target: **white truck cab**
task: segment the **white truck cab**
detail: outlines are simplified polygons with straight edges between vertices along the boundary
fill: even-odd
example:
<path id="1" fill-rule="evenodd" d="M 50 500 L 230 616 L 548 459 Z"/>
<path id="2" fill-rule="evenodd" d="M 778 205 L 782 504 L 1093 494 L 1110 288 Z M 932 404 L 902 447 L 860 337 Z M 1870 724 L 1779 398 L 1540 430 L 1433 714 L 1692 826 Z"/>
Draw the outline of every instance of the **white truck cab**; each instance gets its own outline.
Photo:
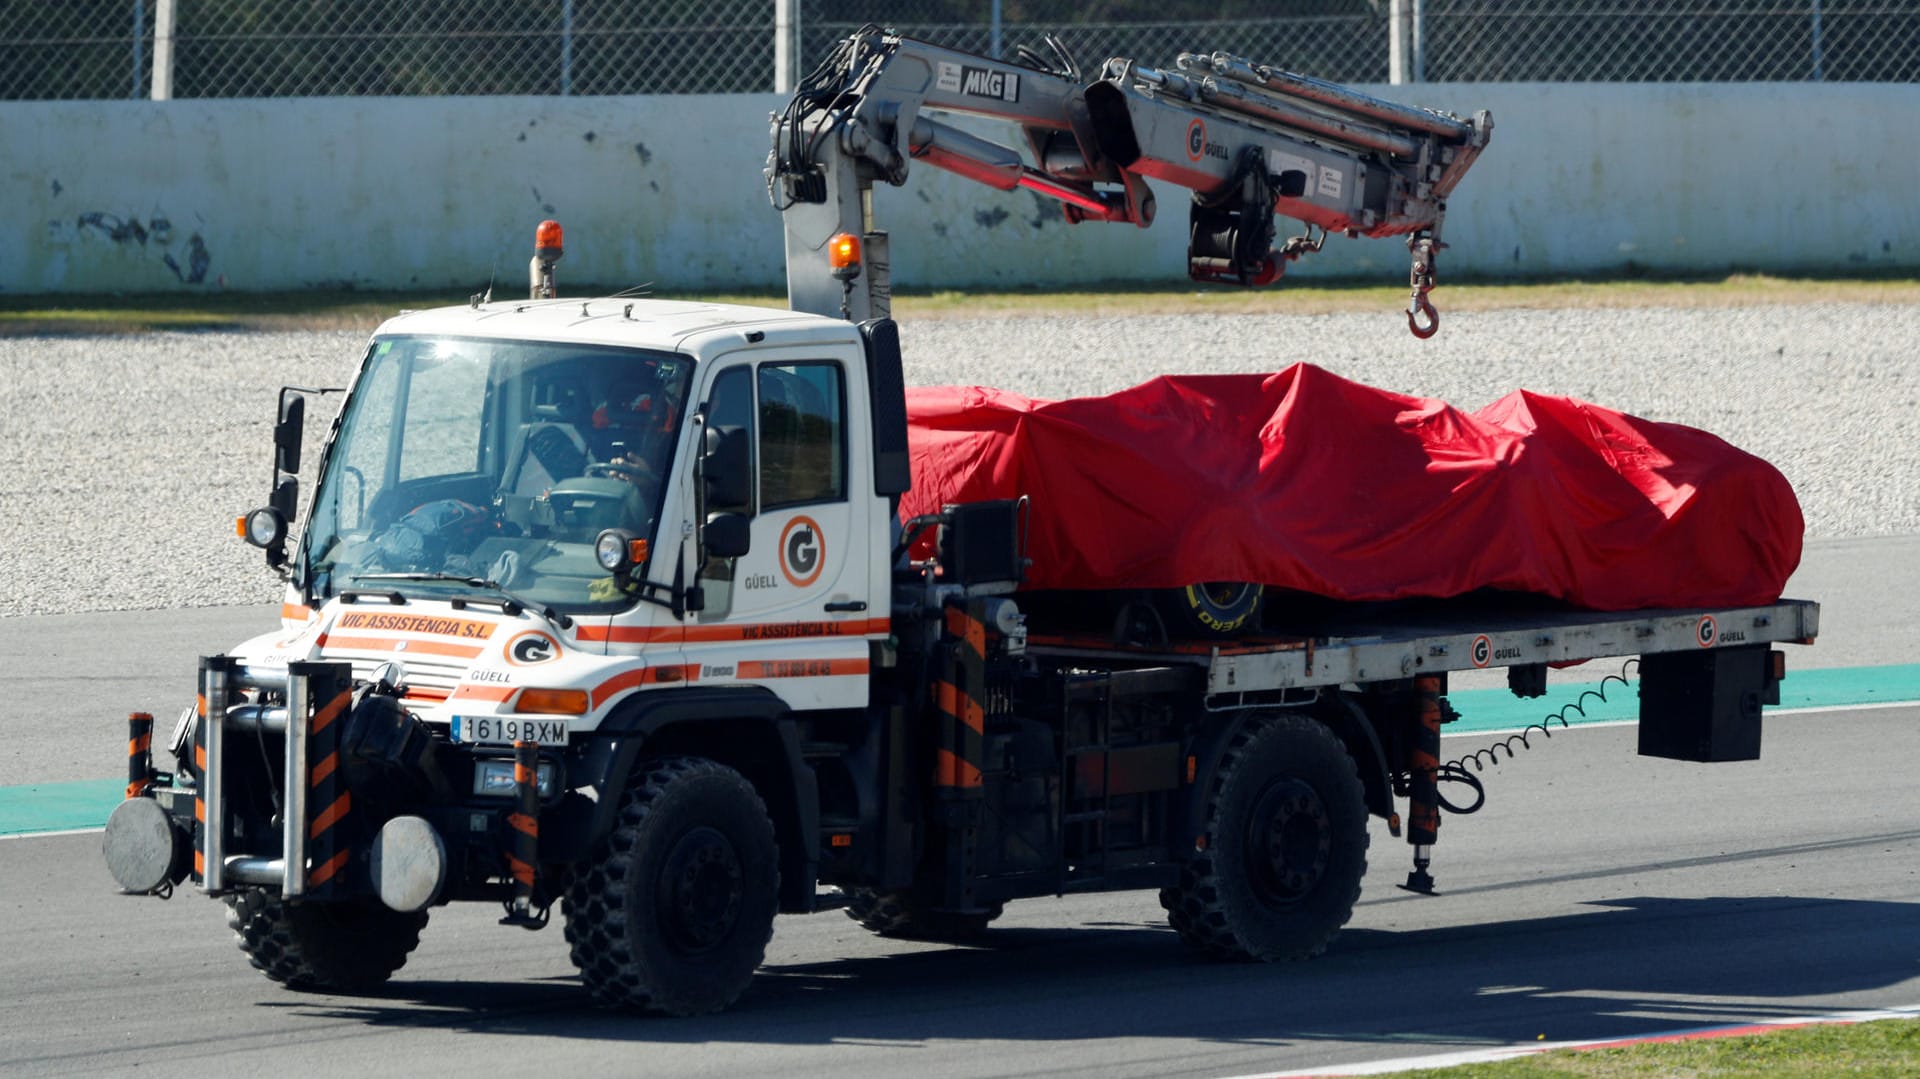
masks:
<path id="1" fill-rule="evenodd" d="M 763 686 L 796 710 L 865 705 L 870 641 L 887 637 L 888 559 L 891 508 L 875 487 L 866 354 L 860 329 L 837 319 L 731 305 L 606 299 L 500 302 L 400 315 L 376 331 L 322 462 L 303 540 L 291 554 L 282 631 L 236 652 L 271 666 L 302 659 L 348 660 L 363 679 L 384 663 L 415 713 L 462 741 L 564 745 L 569 734 L 592 729 L 629 694 L 651 688 L 717 684 Z M 737 491 L 702 490 L 707 440 L 726 432 L 744 441 L 746 470 Z M 706 522 L 724 517 L 745 538 L 740 553 L 710 541 Z"/>

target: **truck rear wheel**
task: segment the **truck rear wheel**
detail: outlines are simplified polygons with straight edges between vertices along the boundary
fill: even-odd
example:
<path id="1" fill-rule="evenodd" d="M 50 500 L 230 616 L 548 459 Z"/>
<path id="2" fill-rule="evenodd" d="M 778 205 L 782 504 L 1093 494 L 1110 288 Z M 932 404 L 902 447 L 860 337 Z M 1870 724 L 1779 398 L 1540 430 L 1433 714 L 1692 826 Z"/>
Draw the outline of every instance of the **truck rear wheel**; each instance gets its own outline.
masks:
<path id="1" fill-rule="evenodd" d="M 963 914 L 927 909 L 909 893 L 897 892 L 881 893 L 868 889 L 846 889 L 847 902 L 845 913 L 864 928 L 884 937 L 951 942 L 972 940 L 984 934 L 989 924 L 1003 913 L 1003 904 L 994 904 L 982 913 Z"/>
<path id="2" fill-rule="evenodd" d="M 765 954 L 777 903 L 779 871 L 773 826 L 758 792 L 737 771 L 699 757 L 652 761 L 624 797 L 614 829 L 586 865 L 577 870 L 562 901 L 571 957 L 595 1001 L 603 1006 L 641 1008 L 678 1016 L 715 1012 L 733 1003 L 748 987 Z"/>
<path id="3" fill-rule="evenodd" d="M 1304 959 L 1322 953 L 1351 915 L 1366 868 L 1367 812 L 1356 766 L 1337 736 L 1312 718 L 1278 713 L 1251 722 L 1233 739 L 1207 797 L 1207 846 L 1185 864 L 1179 884 L 1160 893 L 1172 926 L 1185 943 L 1216 957 L 1276 961 Z"/>
<path id="4" fill-rule="evenodd" d="M 227 896 L 228 923 L 252 965 L 271 979 L 294 989 L 350 992 L 364 990 L 387 981 L 407 960 L 428 920 L 427 912 L 401 913 L 376 904 L 357 902 L 311 902 L 289 903 L 258 889 Z"/>

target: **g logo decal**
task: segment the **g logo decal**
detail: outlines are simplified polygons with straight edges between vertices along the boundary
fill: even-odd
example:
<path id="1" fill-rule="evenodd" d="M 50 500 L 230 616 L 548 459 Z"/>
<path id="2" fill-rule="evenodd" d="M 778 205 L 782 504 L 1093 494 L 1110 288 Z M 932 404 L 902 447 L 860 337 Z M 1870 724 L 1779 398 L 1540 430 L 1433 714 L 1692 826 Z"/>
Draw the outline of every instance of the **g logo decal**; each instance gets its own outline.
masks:
<path id="1" fill-rule="evenodd" d="M 779 559 L 781 571 L 792 585 L 803 588 L 812 584 L 819 577 L 824 565 L 824 538 L 817 522 L 807 516 L 794 516 L 784 528 L 779 543 Z"/>
<path id="2" fill-rule="evenodd" d="M 1187 154 L 1190 160 L 1198 161 L 1204 152 L 1205 144 L 1205 126 L 1203 120 L 1197 118 L 1190 121 L 1186 133 L 1186 146 Z"/>
<path id="3" fill-rule="evenodd" d="M 532 665 L 550 661 L 559 658 L 560 643 L 552 637 L 540 631 L 530 631 L 521 634 L 509 641 L 505 649 L 507 661 L 516 666 Z"/>

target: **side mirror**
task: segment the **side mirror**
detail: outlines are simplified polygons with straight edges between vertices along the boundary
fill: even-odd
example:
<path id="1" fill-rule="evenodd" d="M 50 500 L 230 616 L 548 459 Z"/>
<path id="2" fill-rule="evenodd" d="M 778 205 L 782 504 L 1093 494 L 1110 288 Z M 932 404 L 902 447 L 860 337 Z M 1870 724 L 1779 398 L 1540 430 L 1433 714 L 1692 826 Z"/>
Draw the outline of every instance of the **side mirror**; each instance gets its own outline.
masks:
<path id="1" fill-rule="evenodd" d="M 297 387 L 283 386 L 280 393 L 277 420 L 273 430 L 274 458 L 273 483 L 267 506 L 249 513 L 241 522 L 241 533 L 249 542 L 265 551 L 269 567 L 280 571 L 288 564 L 285 543 L 290 526 L 297 512 L 299 482 L 295 477 L 300 468 L 304 423 L 305 398 Z"/>
<path id="2" fill-rule="evenodd" d="M 748 508 L 751 498 L 751 456 L 747 430 L 739 427 L 707 428 L 703 450 L 704 495 L 707 505 L 731 510 Z"/>
<path id="3" fill-rule="evenodd" d="M 291 522 L 297 514 L 299 480 L 288 475 L 276 484 L 269 498 L 269 506 L 278 512 L 284 521 Z"/>
<path id="4" fill-rule="evenodd" d="M 727 512 L 710 514 L 703 528 L 702 539 L 707 555 L 717 558 L 736 558 L 746 555 L 750 549 L 750 519 L 744 514 Z"/>
<path id="5" fill-rule="evenodd" d="M 274 428 L 275 464 L 277 472 L 295 474 L 299 472 L 302 447 L 305 397 L 288 395 L 288 391 L 283 388 L 279 419 Z"/>
<path id="6" fill-rule="evenodd" d="M 902 357 L 897 325 L 892 319 L 874 319 L 860 324 L 866 357 L 873 436 L 874 470 L 874 494 L 884 496 L 899 495 L 911 489 L 911 477 Z"/>

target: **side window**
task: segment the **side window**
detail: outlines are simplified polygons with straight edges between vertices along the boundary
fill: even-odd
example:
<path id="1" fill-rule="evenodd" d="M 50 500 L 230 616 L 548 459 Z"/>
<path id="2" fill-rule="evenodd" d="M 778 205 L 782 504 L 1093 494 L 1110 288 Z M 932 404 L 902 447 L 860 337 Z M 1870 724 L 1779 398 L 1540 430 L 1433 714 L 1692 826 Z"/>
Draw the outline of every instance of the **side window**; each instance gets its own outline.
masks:
<path id="1" fill-rule="evenodd" d="M 749 446 L 754 443 L 755 416 L 753 402 L 753 385 L 750 367 L 742 366 L 723 371 L 716 379 L 707 402 L 707 423 L 710 428 L 740 427 L 747 431 Z M 709 558 L 699 574 L 705 594 L 704 619 L 724 618 L 730 613 L 736 574 L 735 559 Z M 747 504 L 725 505 L 709 502 L 706 507 L 708 513 L 725 512 L 753 513 L 751 492 Z"/>
<path id="2" fill-rule="evenodd" d="M 768 508 L 845 499 L 847 489 L 846 473 L 843 371 L 839 364 L 827 362 L 762 365 L 759 370 L 760 480 L 762 506 Z"/>
<path id="3" fill-rule="evenodd" d="M 749 445 L 753 445 L 755 424 L 750 369 L 743 366 L 725 371 L 716 378 L 708 403 L 707 424 L 710 429 L 737 427 L 746 430 Z M 707 504 L 707 512 L 730 512 L 753 513 L 751 492 L 747 504 L 729 505 Z"/>

